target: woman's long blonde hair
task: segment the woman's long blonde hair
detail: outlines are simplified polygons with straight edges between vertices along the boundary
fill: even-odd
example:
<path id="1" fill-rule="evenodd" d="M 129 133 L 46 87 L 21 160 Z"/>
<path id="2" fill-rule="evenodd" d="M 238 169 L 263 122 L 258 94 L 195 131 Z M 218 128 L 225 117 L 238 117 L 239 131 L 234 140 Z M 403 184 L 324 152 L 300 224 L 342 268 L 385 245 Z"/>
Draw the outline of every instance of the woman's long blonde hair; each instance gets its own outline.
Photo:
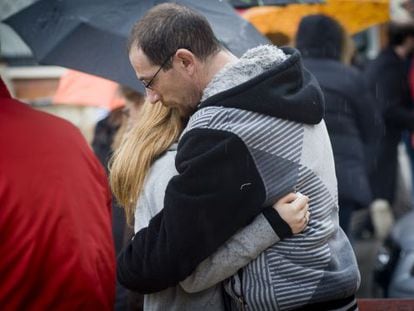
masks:
<path id="1" fill-rule="evenodd" d="M 110 163 L 110 183 L 114 194 L 120 204 L 124 207 L 128 225 L 133 223 L 136 203 L 143 188 L 145 178 L 153 162 L 165 152 L 173 143 L 177 141 L 183 129 L 184 123 L 179 114 L 177 109 L 166 107 L 159 103 L 153 104 L 145 103 L 138 121 L 132 128 L 124 133 L 119 147 L 115 151 Z"/>

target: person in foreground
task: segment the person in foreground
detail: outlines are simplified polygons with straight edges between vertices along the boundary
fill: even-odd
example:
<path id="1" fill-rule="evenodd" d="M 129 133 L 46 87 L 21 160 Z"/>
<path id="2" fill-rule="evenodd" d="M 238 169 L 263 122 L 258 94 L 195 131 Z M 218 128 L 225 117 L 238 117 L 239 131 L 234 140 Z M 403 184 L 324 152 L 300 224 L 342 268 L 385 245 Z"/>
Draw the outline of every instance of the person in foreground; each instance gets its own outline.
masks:
<path id="1" fill-rule="evenodd" d="M 27 105 L 12 98 L 0 78 L 0 147 L 2 151 L 0 155 L 0 254 L 0 273 L 1 277 L 0 292 L 0 305 L 2 310 L 113 310 L 115 287 L 115 259 L 111 226 L 111 197 L 105 172 L 80 132 L 67 121 L 33 109 Z"/>
<path id="2" fill-rule="evenodd" d="M 176 107 L 182 116 L 191 115 L 187 125 L 180 137 L 175 162 L 178 174 L 169 181 L 165 192 L 164 207 L 150 222 L 148 226 L 138 232 L 120 255 L 118 261 L 118 280 L 128 288 L 145 293 L 156 292 L 175 285 L 187 278 L 201 262 L 210 256 L 231 237 L 255 219 L 259 215 L 263 215 L 278 236 L 284 239 L 272 245 L 225 283 L 226 296 L 232 308 L 250 308 L 254 310 L 286 310 L 304 307 L 319 309 L 356 309 L 355 293 L 359 285 L 360 277 L 352 247 L 338 223 L 337 186 L 332 151 L 323 117 L 323 99 L 321 91 L 314 77 L 302 67 L 299 53 L 293 49 L 262 46 L 249 50 L 239 59 L 221 46 L 204 17 L 183 6 L 168 3 L 153 7 L 133 28 L 130 44 L 130 59 L 138 77 L 146 86 L 148 100 L 153 103 L 160 101 L 166 106 Z M 309 210 L 312 216 L 305 231 L 301 234 L 285 238 L 287 225 L 274 211 L 272 204 L 286 194 L 298 191 L 310 198 Z"/>
<path id="3" fill-rule="evenodd" d="M 141 119 L 134 124 L 132 129 L 123 140 L 122 144 L 115 154 L 111 167 L 111 179 L 114 191 L 118 199 L 125 207 L 129 220 L 135 216 L 135 232 L 147 226 L 151 218 L 155 216 L 163 207 L 164 193 L 169 180 L 177 173 L 174 164 L 174 160 L 176 153 L 176 142 L 183 128 L 183 118 L 177 113 L 177 109 L 165 107 L 158 103 L 154 105 L 145 105 Z M 232 275 L 255 258 L 265 249 L 280 240 L 263 216 L 258 216 L 251 224 L 230 239 L 214 254 L 197 267 L 196 271 L 178 286 L 150 295 L 145 295 L 144 304 L 144 310 L 224 310 L 224 303 L 221 292 L 221 285 L 213 286 Z M 293 235 L 303 231 L 309 218 L 308 205 L 308 198 L 304 196 L 298 196 L 292 193 L 278 201 L 275 207 L 280 216 L 290 225 Z M 129 188 L 135 196 L 124 190 Z"/>

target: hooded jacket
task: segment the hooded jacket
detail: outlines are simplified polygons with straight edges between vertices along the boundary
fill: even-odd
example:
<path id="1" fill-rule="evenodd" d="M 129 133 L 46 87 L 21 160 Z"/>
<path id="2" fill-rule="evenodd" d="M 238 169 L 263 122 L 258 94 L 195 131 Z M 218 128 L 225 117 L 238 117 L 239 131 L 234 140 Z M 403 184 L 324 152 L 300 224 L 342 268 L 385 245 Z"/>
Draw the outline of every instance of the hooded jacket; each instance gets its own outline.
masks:
<path id="1" fill-rule="evenodd" d="M 311 221 L 305 234 L 288 240 L 281 249 L 271 250 L 277 254 L 276 261 L 283 260 L 288 269 L 303 267 L 303 261 L 309 261 L 303 277 L 313 279 L 302 299 L 294 299 L 298 305 L 325 298 L 316 289 L 323 278 L 335 290 L 347 288 L 346 294 L 355 292 L 359 277 L 351 246 L 337 224 L 337 191 L 332 152 L 323 119 L 323 98 L 317 82 L 302 66 L 297 50 L 263 46 L 247 51 L 240 60 L 223 68 L 213 79 L 207 87 L 197 111 L 193 114 L 180 139 L 176 159 L 177 174 L 167 185 L 163 210 L 152 219 L 148 227 L 139 231 L 119 258 L 118 277 L 125 286 L 143 292 L 157 291 L 176 284 L 190 274 L 198 264 L 212 253 L 239 229 L 245 226 L 257 215 L 262 212 L 276 232 L 280 232 L 280 220 L 274 218 L 270 204 L 289 192 L 299 191 L 311 197 Z M 302 278 L 296 275 L 282 283 L 295 292 L 295 283 Z M 341 276 L 343 280 L 333 287 L 326 271 Z M 267 261 L 261 257 L 250 267 Z M 293 304 L 289 297 L 281 306 Z M 253 273 L 260 280 L 269 276 Z M 251 279 L 251 290 L 259 290 Z M 278 292 L 271 286 L 263 290 Z M 289 252 L 298 257 L 293 262 Z M 248 300 L 254 306 L 256 297 Z"/>

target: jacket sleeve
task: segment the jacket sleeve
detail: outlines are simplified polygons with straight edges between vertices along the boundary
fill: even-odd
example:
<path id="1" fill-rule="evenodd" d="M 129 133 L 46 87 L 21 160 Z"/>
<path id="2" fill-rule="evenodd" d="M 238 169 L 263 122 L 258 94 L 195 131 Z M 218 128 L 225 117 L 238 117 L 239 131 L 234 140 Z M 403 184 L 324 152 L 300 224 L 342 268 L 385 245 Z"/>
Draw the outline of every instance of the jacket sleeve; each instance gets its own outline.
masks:
<path id="1" fill-rule="evenodd" d="M 279 236 L 275 233 L 270 224 L 262 214 L 259 214 L 251 224 L 241 230 L 232 237 L 213 254 L 199 264 L 193 273 L 180 283 L 181 287 L 187 292 L 192 293 L 198 292 L 206 289 L 222 281 L 236 273 L 241 268 L 242 268 L 255 259 L 266 249 L 280 240 Z"/>
<path id="2" fill-rule="evenodd" d="M 241 228 L 245 227 L 257 215 L 264 210 L 262 206 L 265 200 L 265 188 L 250 153 L 241 139 L 229 132 L 206 129 L 193 129 L 185 134 L 180 142 L 176 158 L 176 166 L 179 174 L 171 179 L 166 190 L 163 210 L 151 220 L 148 227 L 139 231 L 118 258 L 118 278 L 121 284 L 132 290 L 144 293 L 156 292 L 177 284 L 184 279 L 206 258 L 214 252 Z M 272 217 L 267 217 L 273 228 L 280 226 Z"/>

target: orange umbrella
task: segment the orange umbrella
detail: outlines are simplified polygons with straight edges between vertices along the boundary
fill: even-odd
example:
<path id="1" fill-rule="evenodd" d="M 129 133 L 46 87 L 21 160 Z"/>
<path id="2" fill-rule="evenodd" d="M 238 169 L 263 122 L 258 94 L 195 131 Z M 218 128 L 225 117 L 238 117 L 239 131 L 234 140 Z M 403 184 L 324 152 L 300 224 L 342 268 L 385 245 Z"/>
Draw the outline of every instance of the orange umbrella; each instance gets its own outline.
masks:
<path id="1" fill-rule="evenodd" d="M 389 7 L 389 0 L 326 0 L 325 4 L 294 4 L 283 7 L 255 7 L 247 10 L 242 13 L 243 17 L 252 23 L 262 34 L 281 33 L 286 35 L 291 39 L 294 37 L 301 18 L 307 15 L 314 14 L 325 14 L 334 18 L 340 22 L 349 34 L 354 34 L 366 29 L 374 25 L 386 22 L 390 20 Z"/>
<path id="2" fill-rule="evenodd" d="M 61 78 L 56 92 L 52 100 L 53 104 L 65 104 L 91 106 L 101 107 L 110 110 L 124 105 L 124 101 L 120 96 L 118 90 L 118 84 L 100 77 L 73 70 L 69 70 L 63 74 Z"/>

